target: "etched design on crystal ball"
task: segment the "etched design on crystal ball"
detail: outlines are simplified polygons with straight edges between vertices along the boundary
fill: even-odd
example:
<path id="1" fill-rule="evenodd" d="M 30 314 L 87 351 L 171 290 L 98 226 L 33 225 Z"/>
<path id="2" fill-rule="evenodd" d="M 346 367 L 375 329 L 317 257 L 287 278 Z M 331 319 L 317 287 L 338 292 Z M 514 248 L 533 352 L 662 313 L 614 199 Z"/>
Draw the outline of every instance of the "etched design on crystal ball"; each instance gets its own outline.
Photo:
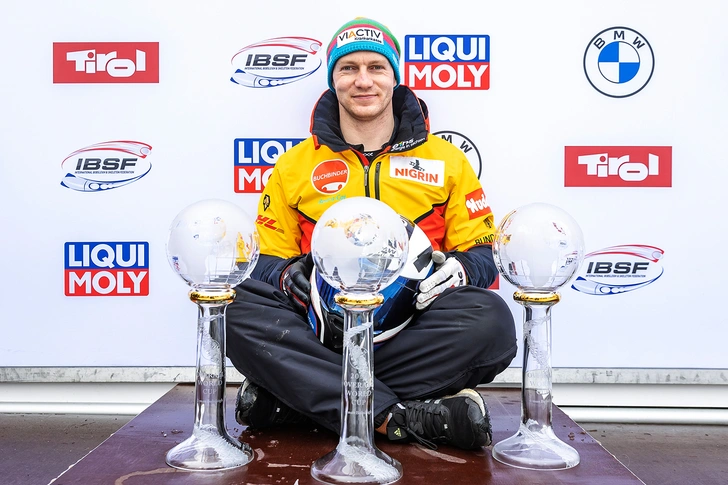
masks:
<path id="1" fill-rule="evenodd" d="M 523 291 L 534 291 L 553 292 L 568 282 L 577 271 L 584 257 L 584 238 L 578 223 L 565 211 L 551 204 L 533 203 L 518 208 L 507 215 L 499 225 L 493 245 L 493 255 L 498 270 L 505 279 Z"/>
<path id="2" fill-rule="evenodd" d="M 404 267 L 407 257 L 409 240 L 405 224 L 400 216 L 391 208 L 379 200 L 366 197 L 353 197 L 339 201 L 324 212 L 315 227 L 312 236 L 312 257 L 319 273 L 333 287 L 348 293 L 374 293 L 384 288 L 394 281 Z"/>
<path id="3" fill-rule="evenodd" d="M 199 290 L 219 288 L 232 288 L 248 277 L 256 265 L 259 255 L 258 234 L 254 223 L 244 210 L 232 203 L 217 199 L 207 199 L 192 204 L 181 211 L 173 221 L 170 227 L 166 247 L 168 262 L 175 272 L 192 287 Z"/>

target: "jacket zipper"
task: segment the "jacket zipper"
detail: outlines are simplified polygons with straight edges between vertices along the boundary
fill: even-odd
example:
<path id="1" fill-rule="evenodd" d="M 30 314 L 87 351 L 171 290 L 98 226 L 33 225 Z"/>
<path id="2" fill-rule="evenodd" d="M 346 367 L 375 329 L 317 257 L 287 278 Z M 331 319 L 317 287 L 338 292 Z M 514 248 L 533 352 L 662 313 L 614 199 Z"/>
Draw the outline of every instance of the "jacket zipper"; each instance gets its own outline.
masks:
<path id="1" fill-rule="evenodd" d="M 368 175 L 369 170 L 370 166 L 368 165 L 364 165 L 364 180 L 365 196 L 368 197 L 370 196 L 369 190 Z"/>
<path id="2" fill-rule="evenodd" d="M 381 161 L 377 161 L 375 165 L 374 187 L 375 191 L 375 198 L 380 201 L 380 196 L 379 177 L 380 173 Z"/>

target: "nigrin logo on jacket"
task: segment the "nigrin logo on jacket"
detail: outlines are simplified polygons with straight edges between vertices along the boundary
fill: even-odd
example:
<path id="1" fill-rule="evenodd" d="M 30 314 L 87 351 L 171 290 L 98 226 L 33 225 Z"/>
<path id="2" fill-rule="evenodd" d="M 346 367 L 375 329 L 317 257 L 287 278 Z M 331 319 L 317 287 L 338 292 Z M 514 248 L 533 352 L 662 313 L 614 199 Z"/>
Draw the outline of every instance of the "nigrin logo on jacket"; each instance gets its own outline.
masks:
<path id="1" fill-rule="evenodd" d="M 441 187 L 444 185 L 444 161 L 440 160 L 434 160 L 412 157 L 404 157 L 392 156 L 390 159 L 390 176 L 394 178 L 410 180 L 429 185 Z"/>

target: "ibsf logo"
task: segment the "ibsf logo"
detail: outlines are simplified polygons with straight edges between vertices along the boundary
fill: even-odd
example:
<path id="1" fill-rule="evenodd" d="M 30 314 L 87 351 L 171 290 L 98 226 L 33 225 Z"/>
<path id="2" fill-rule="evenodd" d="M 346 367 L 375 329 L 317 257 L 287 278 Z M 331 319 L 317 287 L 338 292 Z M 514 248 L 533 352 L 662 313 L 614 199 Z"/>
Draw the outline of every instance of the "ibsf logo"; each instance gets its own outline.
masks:
<path id="1" fill-rule="evenodd" d="M 405 37 L 405 82 L 410 88 L 425 90 L 489 90 L 490 39 L 489 35 L 413 35 Z"/>
<path id="2" fill-rule="evenodd" d="M 309 76 L 319 69 L 322 63 L 321 59 L 317 54 L 323 44 L 318 40 L 302 37 L 280 37 L 266 40 L 246 46 L 235 54 L 231 61 L 234 71 L 230 80 L 234 83 L 251 88 L 268 88 L 293 83 Z"/>
<path id="3" fill-rule="evenodd" d="M 347 184 L 349 177 L 349 169 L 345 162 L 341 160 L 336 159 L 322 162 L 317 165 L 312 172 L 311 177 L 311 182 L 314 188 L 319 192 L 326 195 L 334 194 L 341 190 Z"/>
<path id="4" fill-rule="evenodd" d="M 110 141 L 100 143 L 76 150 L 65 158 L 61 164 L 62 170 L 66 173 L 61 182 L 62 186 L 74 190 L 84 192 L 99 192 L 120 187 L 135 182 L 147 174 L 151 169 L 151 163 L 145 159 L 151 152 L 151 146 L 145 143 L 133 141 Z"/>
<path id="5" fill-rule="evenodd" d="M 606 147 L 600 146 L 586 147 L 566 146 L 565 151 L 565 187 L 671 187 L 672 171 L 672 147 L 666 146 L 656 146 Z"/>
<path id="6" fill-rule="evenodd" d="M 149 292 L 149 265 L 148 261 L 149 247 L 148 242 L 67 242 L 64 247 L 65 273 L 65 296 L 147 296 Z"/>
<path id="7" fill-rule="evenodd" d="M 53 83 L 159 83 L 159 42 L 100 42 L 92 43 L 53 43 Z"/>
<path id="8" fill-rule="evenodd" d="M 279 156 L 303 140 L 298 138 L 294 139 L 274 139 L 240 138 L 234 140 L 234 189 L 236 193 L 261 193 L 268 182 L 276 162 Z"/>
<path id="9" fill-rule="evenodd" d="M 465 155 L 478 178 L 480 178 L 482 171 L 482 160 L 478 149 L 472 141 L 464 135 L 453 131 L 440 131 L 432 134 L 438 136 L 458 147 Z"/>
<path id="10" fill-rule="evenodd" d="M 631 96 L 642 90 L 651 79 L 654 69 L 654 54 L 650 45 L 644 37 L 636 31 L 625 27 L 613 27 L 600 32 L 589 42 L 584 55 L 584 71 L 589 82 L 599 92 L 610 97 L 621 98 Z"/>
<path id="11" fill-rule="evenodd" d="M 608 247 L 586 255 L 577 276 L 572 285 L 573 289 L 586 294 L 599 296 L 612 295 L 634 291 L 644 287 L 656 281 L 665 272 L 660 263 L 664 254 L 663 250 L 654 246 L 640 245 L 624 245 Z"/>

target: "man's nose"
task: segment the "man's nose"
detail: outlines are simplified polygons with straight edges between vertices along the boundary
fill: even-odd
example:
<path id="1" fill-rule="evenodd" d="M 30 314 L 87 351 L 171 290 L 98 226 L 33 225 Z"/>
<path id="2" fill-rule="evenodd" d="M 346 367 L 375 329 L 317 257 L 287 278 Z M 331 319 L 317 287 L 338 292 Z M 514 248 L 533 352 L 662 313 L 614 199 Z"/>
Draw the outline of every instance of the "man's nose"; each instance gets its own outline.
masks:
<path id="1" fill-rule="evenodd" d="M 363 86 L 370 85 L 372 82 L 372 78 L 369 72 L 368 73 L 368 69 L 364 68 L 365 69 L 360 69 L 357 74 L 356 81 L 357 85 Z"/>

